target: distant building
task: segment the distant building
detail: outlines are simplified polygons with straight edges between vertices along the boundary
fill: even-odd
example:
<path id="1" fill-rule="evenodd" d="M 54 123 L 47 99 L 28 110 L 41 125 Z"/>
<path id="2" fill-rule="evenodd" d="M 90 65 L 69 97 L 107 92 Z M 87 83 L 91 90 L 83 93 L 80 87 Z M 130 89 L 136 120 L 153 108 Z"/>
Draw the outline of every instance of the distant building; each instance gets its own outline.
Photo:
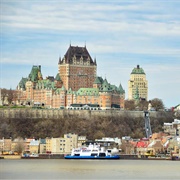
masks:
<path id="1" fill-rule="evenodd" d="M 137 68 L 136 66 L 132 71 L 130 75 L 130 80 L 128 82 L 128 99 L 131 100 L 137 100 L 137 98 L 140 98 L 148 100 L 148 81 L 146 79 L 146 75 L 143 69 L 138 65 L 137 64 Z"/>
<path id="2" fill-rule="evenodd" d="M 78 136 L 78 147 L 80 147 L 85 143 L 87 139 L 86 140 L 86 136 Z"/>
<path id="3" fill-rule="evenodd" d="M 174 119 L 174 122 L 170 123 L 164 123 L 163 128 L 165 133 L 167 133 L 172 136 L 180 136 L 180 120 L 176 119 Z"/>
<path id="4" fill-rule="evenodd" d="M 178 104 L 178 105 L 174 107 L 175 112 L 176 111 L 180 110 L 180 104 Z"/>
<path id="5" fill-rule="evenodd" d="M 115 147 L 119 148 L 121 144 L 121 139 L 117 137 L 116 138 L 104 137 L 101 139 L 95 139 L 95 143 L 96 142 L 106 147 L 111 148 Z"/>
<path id="6" fill-rule="evenodd" d="M 70 134 L 64 134 L 64 137 L 52 138 L 46 138 L 46 151 L 47 153 L 56 154 L 61 154 L 70 153 L 72 150 L 72 148 L 76 148 L 78 145 L 78 136 L 77 134 L 73 134 L 69 133 Z"/>
<path id="7" fill-rule="evenodd" d="M 46 153 L 46 139 L 39 139 L 39 153 L 41 154 Z"/>
<path id="8" fill-rule="evenodd" d="M 109 84 L 106 78 L 98 77 L 96 74 L 96 67 L 97 69 L 96 59 L 93 61 L 86 48 L 87 47 L 70 46 L 63 59 L 60 58 L 58 64 L 59 72 L 54 79 L 54 76 L 49 76 L 44 80 L 41 71 L 41 66 L 33 66 L 28 78 L 22 78 L 17 87 L 18 97 L 17 102 L 22 105 L 28 105 L 38 107 L 36 106 L 41 106 L 49 108 L 61 108 L 68 107 L 72 104 L 97 104 L 103 109 L 109 109 L 113 106 L 124 108 L 125 91 L 120 83 L 119 87 Z"/>
<path id="9" fill-rule="evenodd" d="M 30 153 L 33 153 L 38 154 L 39 152 L 39 140 L 32 139 L 34 140 L 31 140 L 29 145 Z"/>

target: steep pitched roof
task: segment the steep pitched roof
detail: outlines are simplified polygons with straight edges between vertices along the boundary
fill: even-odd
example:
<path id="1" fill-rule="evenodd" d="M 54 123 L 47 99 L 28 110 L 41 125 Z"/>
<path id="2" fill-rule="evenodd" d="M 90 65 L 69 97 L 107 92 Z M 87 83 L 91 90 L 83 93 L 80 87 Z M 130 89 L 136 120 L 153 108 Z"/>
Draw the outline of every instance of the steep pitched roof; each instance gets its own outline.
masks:
<path id="1" fill-rule="evenodd" d="M 106 78 L 105 79 L 103 82 L 101 88 L 100 86 L 100 91 L 103 92 L 111 92 L 112 90 L 112 89 Z"/>
<path id="2" fill-rule="evenodd" d="M 54 76 L 49 76 L 45 78 L 49 80 L 51 81 L 54 81 Z"/>
<path id="3" fill-rule="evenodd" d="M 101 84 L 102 82 L 100 77 L 96 77 L 95 82 L 94 80 L 94 84 Z"/>
<path id="4" fill-rule="evenodd" d="M 25 90 L 25 85 L 28 80 L 27 78 L 23 78 L 23 76 L 18 85 L 19 87 L 20 88 L 24 90 Z"/>
<path id="5" fill-rule="evenodd" d="M 59 74 L 58 72 L 55 78 L 56 81 L 61 81 L 61 79 Z"/>
<path id="6" fill-rule="evenodd" d="M 119 90 L 122 95 L 123 93 L 124 95 L 125 91 L 120 83 L 119 88 Z"/>
<path id="7" fill-rule="evenodd" d="M 148 147 L 149 142 L 143 141 L 139 141 L 138 143 L 137 141 L 136 147 L 139 148 L 144 148 Z"/>
<path id="8" fill-rule="evenodd" d="M 30 75 L 29 73 L 28 80 L 29 80 L 33 82 L 37 82 L 38 80 L 42 80 L 43 78 L 42 77 L 41 70 L 41 66 L 39 65 L 40 66 L 36 66 L 34 65 L 31 70 Z"/>
<path id="9" fill-rule="evenodd" d="M 87 49 L 86 48 L 86 47 L 71 46 L 71 44 L 67 51 L 64 57 L 59 63 L 59 64 L 63 63 L 64 60 L 66 62 L 64 63 L 72 64 L 73 62 L 73 58 L 77 59 L 76 60 L 76 61 L 80 61 L 81 57 L 83 61 L 83 62 L 87 62 L 88 60 L 90 61 L 90 65 L 96 65 L 96 62 L 93 61 Z"/>
<path id="10" fill-rule="evenodd" d="M 55 89 L 55 82 L 50 80 L 51 79 L 45 79 L 43 80 L 39 80 L 36 84 L 36 88 L 39 89 L 43 88 L 46 89 Z"/>

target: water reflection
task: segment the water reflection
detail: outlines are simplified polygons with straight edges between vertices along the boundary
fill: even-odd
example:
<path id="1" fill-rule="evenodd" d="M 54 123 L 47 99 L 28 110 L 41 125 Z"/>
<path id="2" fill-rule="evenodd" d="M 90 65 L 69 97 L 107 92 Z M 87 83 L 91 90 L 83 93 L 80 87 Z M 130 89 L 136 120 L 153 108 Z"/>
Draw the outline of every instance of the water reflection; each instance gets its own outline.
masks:
<path id="1" fill-rule="evenodd" d="M 176 161 L 170 161 L 136 160 L 69 160 L 55 159 L 57 160 L 49 159 L 43 160 L 39 159 L 25 160 L 9 160 L 5 159 L 0 161 L 0 178 L 3 179 L 154 179 L 152 180 L 159 179 L 180 179 L 180 162 Z"/>

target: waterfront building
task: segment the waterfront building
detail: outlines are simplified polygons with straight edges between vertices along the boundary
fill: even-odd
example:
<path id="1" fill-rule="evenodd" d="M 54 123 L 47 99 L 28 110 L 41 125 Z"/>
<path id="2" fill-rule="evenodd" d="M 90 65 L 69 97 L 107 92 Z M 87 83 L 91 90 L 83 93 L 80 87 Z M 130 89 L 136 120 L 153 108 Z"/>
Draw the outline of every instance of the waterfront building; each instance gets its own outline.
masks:
<path id="1" fill-rule="evenodd" d="M 77 146 L 78 139 L 78 135 L 77 134 L 73 134 L 69 133 L 70 134 L 64 134 L 64 137 L 52 138 L 46 138 L 46 151 L 47 153 L 56 154 L 63 154 L 70 153 L 72 150 L 72 148 L 76 148 Z"/>
<path id="2" fill-rule="evenodd" d="M 25 142 L 27 141 L 21 138 L 17 138 L 13 140 L 11 144 L 11 149 L 12 153 L 16 152 L 19 153 L 19 151 L 25 150 Z"/>
<path id="3" fill-rule="evenodd" d="M 87 139 L 86 140 L 86 136 L 78 136 L 78 145 L 76 146 L 80 147 L 85 143 Z"/>
<path id="4" fill-rule="evenodd" d="M 25 138 L 24 141 L 24 152 L 26 153 L 30 153 L 30 142 L 34 139 L 32 138 Z"/>
<path id="5" fill-rule="evenodd" d="M 159 153 L 163 153 L 164 151 L 164 147 L 162 142 L 161 139 L 155 139 L 151 141 L 147 148 L 147 150 L 151 150 L 155 153 L 153 154 Z"/>
<path id="6" fill-rule="evenodd" d="M 31 140 L 29 145 L 30 153 L 32 154 L 33 153 L 38 154 L 39 152 L 39 140 L 38 140 L 32 139 L 34 140 Z"/>
<path id="7" fill-rule="evenodd" d="M 46 153 L 46 139 L 41 139 L 40 137 L 39 142 L 39 153 L 41 154 Z"/>
<path id="8" fill-rule="evenodd" d="M 58 137 L 60 138 L 51 138 L 52 148 L 51 150 L 51 154 L 60 154 L 61 151 L 60 144 L 62 142 L 62 138 Z"/>
<path id="9" fill-rule="evenodd" d="M 96 75 L 96 71 L 97 67 L 96 59 L 93 61 L 86 47 L 70 46 L 63 59 L 59 59 L 58 67 L 59 71 L 54 79 L 53 75 L 45 78 L 44 80 L 41 71 L 41 66 L 33 66 L 28 78 L 22 78 L 17 87 L 18 98 L 17 99 L 18 103 L 24 105 L 37 106 L 41 106 L 49 108 L 63 108 L 68 107 L 72 104 L 97 104 L 103 109 L 110 109 L 112 106 L 124 108 L 125 91 L 120 83 L 119 87 L 118 87 L 109 83 L 106 78 L 104 79 Z"/>
<path id="10" fill-rule="evenodd" d="M 52 149 L 52 138 L 47 137 L 46 140 L 46 153 L 51 153 Z"/>
<path id="11" fill-rule="evenodd" d="M 78 135 L 76 134 L 67 133 L 69 134 L 64 134 L 65 144 L 65 152 L 67 153 L 71 153 L 71 152 L 73 148 L 77 148 L 78 142 Z"/>
<path id="12" fill-rule="evenodd" d="M 134 148 L 132 149 L 134 149 L 134 153 L 139 155 L 143 155 L 147 152 L 147 148 L 149 144 L 149 139 L 141 139 L 138 141 L 131 144 L 134 144 Z"/>
<path id="13" fill-rule="evenodd" d="M 171 136 L 180 136 L 180 120 L 176 119 L 174 119 L 174 122 L 170 123 L 164 123 L 163 128 L 165 133 L 169 134 Z"/>
<path id="14" fill-rule="evenodd" d="M 119 148 L 122 143 L 121 144 L 121 139 L 117 137 L 115 138 L 108 137 L 104 137 L 101 139 L 95 139 L 95 143 L 96 142 L 106 147 L 111 148 L 115 147 Z"/>
<path id="15" fill-rule="evenodd" d="M 0 139 L 0 154 L 3 152 L 4 148 L 4 138 L 2 139 Z"/>
<path id="16" fill-rule="evenodd" d="M 139 98 L 143 99 L 148 100 L 148 81 L 146 79 L 146 75 L 143 69 L 138 65 L 137 64 L 137 68 L 136 66 L 132 71 L 130 75 L 130 80 L 128 82 L 128 99 L 131 100 L 137 100 L 135 99 Z"/>
<path id="17" fill-rule="evenodd" d="M 8 151 L 6 152 L 11 151 L 11 149 L 12 139 L 10 138 L 11 139 L 7 139 L 3 138 L 3 151 Z"/>

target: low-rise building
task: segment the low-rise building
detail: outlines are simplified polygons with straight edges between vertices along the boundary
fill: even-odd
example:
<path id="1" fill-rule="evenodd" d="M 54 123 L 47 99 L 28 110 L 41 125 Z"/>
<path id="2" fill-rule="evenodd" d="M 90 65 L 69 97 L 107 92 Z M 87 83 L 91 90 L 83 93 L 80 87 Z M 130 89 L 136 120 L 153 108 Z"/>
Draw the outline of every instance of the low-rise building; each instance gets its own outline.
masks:
<path id="1" fill-rule="evenodd" d="M 30 149 L 30 153 L 33 154 L 31 153 L 38 154 L 39 152 L 39 140 L 32 139 L 34 140 L 31 140 L 29 145 Z"/>
<path id="2" fill-rule="evenodd" d="M 52 138 L 46 138 L 46 153 L 57 154 L 64 154 L 71 153 L 72 149 L 72 148 L 76 148 L 78 146 L 77 141 L 78 143 L 78 136 L 77 134 L 73 134 L 69 133 L 70 134 L 64 134 L 64 137 Z"/>
<path id="3" fill-rule="evenodd" d="M 46 153 L 46 139 L 39 139 L 39 153 L 41 154 Z"/>
<path id="4" fill-rule="evenodd" d="M 180 120 L 176 119 L 174 119 L 174 122 L 170 123 L 164 123 L 163 128 L 165 133 L 167 133 L 172 136 L 180 136 Z"/>
<path id="5" fill-rule="evenodd" d="M 25 140 L 21 138 L 17 138 L 13 140 L 11 144 L 11 149 L 12 153 L 18 153 L 19 154 L 23 152 L 25 148 Z"/>
<path id="6" fill-rule="evenodd" d="M 96 142 L 106 147 L 110 148 L 114 148 L 115 147 L 119 148 L 121 144 L 121 139 L 117 137 L 116 138 L 104 137 L 101 139 L 95 139 L 95 143 Z"/>
<path id="7" fill-rule="evenodd" d="M 46 140 L 46 153 L 51 153 L 52 149 L 52 138 L 47 137 Z"/>
<path id="8" fill-rule="evenodd" d="M 11 151 L 12 138 L 11 140 L 11 138 L 9 139 L 3 139 L 4 143 L 3 151 L 9 151 L 7 152 Z"/>
<path id="9" fill-rule="evenodd" d="M 85 143 L 87 139 L 86 140 L 86 136 L 78 136 L 78 147 L 80 147 Z"/>

